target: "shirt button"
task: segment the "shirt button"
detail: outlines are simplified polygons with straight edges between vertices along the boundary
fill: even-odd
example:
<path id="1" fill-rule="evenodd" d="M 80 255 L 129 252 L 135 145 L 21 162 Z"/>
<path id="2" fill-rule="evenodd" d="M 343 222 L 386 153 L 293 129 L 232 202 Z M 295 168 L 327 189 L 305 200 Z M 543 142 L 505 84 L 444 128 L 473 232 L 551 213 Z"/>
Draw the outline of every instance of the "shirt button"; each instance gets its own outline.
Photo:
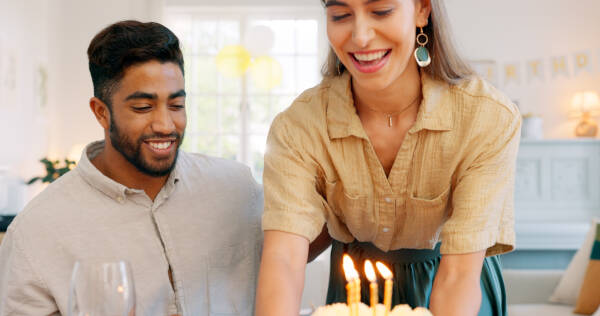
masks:
<path id="1" fill-rule="evenodd" d="M 385 233 L 389 232 L 389 228 L 387 227 L 385 227 L 381 230 Z"/>
<path id="2" fill-rule="evenodd" d="M 384 200 L 386 201 L 384 202 L 391 203 L 392 201 L 392 199 L 388 197 L 387 196 Z"/>
<path id="3" fill-rule="evenodd" d="M 118 195 L 117 200 L 119 203 L 123 203 L 123 199 L 120 195 L 119 197 Z"/>

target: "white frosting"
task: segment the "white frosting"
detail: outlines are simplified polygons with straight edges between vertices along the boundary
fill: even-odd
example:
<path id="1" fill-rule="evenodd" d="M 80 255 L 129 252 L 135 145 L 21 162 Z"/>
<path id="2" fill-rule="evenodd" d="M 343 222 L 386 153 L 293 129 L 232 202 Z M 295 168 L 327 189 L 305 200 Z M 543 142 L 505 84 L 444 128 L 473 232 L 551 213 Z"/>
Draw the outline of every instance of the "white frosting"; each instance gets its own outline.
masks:
<path id="1" fill-rule="evenodd" d="M 350 310 L 346 304 L 337 303 L 335 304 L 319 307 L 311 316 L 350 316 Z M 390 313 L 389 316 L 433 316 L 426 308 L 418 307 L 413 310 L 409 305 L 404 304 L 395 306 Z M 370 307 L 360 302 L 359 307 L 359 316 L 373 316 L 373 312 Z M 385 308 L 383 304 L 378 304 L 376 307 L 376 316 L 385 316 Z"/>

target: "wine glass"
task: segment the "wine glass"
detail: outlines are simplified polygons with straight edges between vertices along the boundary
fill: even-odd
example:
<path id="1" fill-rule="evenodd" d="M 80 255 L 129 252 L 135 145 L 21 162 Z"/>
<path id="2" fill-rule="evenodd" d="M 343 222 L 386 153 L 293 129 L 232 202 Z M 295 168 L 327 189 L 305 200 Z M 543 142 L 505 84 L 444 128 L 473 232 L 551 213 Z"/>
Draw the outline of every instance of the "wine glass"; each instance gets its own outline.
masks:
<path id="1" fill-rule="evenodd" d="M 135 292 L 132 273 L 130 265 L 126 261 L 106 262 L 91 262 L 77 261 L 74 266 L 70 284 L 69 297 L 69 311 L 68 316 L 135 316 Z"/>

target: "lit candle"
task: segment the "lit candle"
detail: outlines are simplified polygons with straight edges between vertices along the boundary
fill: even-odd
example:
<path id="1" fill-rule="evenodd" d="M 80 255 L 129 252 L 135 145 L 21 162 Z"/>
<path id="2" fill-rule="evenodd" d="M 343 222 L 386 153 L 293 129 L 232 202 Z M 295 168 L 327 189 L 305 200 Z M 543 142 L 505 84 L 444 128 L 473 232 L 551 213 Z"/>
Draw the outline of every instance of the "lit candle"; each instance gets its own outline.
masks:
<path id="1" fill-rule="evenodd" d="M 358 274 L 354 266 L 352 259 L 346 254 L 344 254 L 343 259 L 343 268 L 347 282 L 346 288 L 347 294 L 347 304 L 350 310 L 350 316 L 358 316 L 358 306 L 357 295 L 359 298 L 360 294 L 356 292 L 361 290 L 356 286 L 358 278 Z"/>
<path id="2" fill-rule="evenodd" d="M 346 287 L 347 295 L 347 305 L 350 306 L 353 302 L 354 298 L 354 294 L 353 271 L 353 265 L 352 260 L 348 255 L 344 254 L 343 257 L 343 269 L 347 283 Z"/>
<path id="3" fill-rule="evenodd" d="M 367 278 L 370 282 L 370 304 L 373 312 L 373 316 L 376 316 L 376 307 L 378 303 L 378 287 L 377 280 L 375 272 L 373 265 L 370 260 L 366 260 L 365 263 L 365 267 L 364 267 Z"/>
<path id="4" fill-rule="evenodd" d="M 376 262 L 376 266 L 380 274 L 384 277 L 385 281 L 384 292 L 384 297 L 385 315 L 388 316 L 391 309 L 392 288 L 393 284 L 393 275 L 390 269 L 381 262 Z"/>
<path id="5" fill-rule="evenodd" d="M 360 307 L 358 307 L 361 301 L 361 283 L 359 275 L 357 270 L 354 270 L 355 278 L 354 285 L 355 283 L 355 295 L 354 304 L 355 316 L 359 316 L 358 308 Z"/>

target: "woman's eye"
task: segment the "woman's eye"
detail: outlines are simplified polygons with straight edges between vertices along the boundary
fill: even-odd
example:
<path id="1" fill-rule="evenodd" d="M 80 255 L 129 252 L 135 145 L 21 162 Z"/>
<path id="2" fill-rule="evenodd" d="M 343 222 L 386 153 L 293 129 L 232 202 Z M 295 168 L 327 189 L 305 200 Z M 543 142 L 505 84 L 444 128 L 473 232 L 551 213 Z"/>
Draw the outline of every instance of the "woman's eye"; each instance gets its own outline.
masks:
<path id="1" fill-rule="evenodd" d="M 332 21 L 334 21 L 334 22 L 342 20 L 347 17 L 351 15 L 349 14 L 345 14 L 341 15 L 333 15 L 332 17 Z"/>
<path id="2" fill-rule="evenodd" d="M 392 13 L 393 9 L 389 9 L 387 10 L 373 11 L 374 14 L 378 16 L 386 16 Z"/>

